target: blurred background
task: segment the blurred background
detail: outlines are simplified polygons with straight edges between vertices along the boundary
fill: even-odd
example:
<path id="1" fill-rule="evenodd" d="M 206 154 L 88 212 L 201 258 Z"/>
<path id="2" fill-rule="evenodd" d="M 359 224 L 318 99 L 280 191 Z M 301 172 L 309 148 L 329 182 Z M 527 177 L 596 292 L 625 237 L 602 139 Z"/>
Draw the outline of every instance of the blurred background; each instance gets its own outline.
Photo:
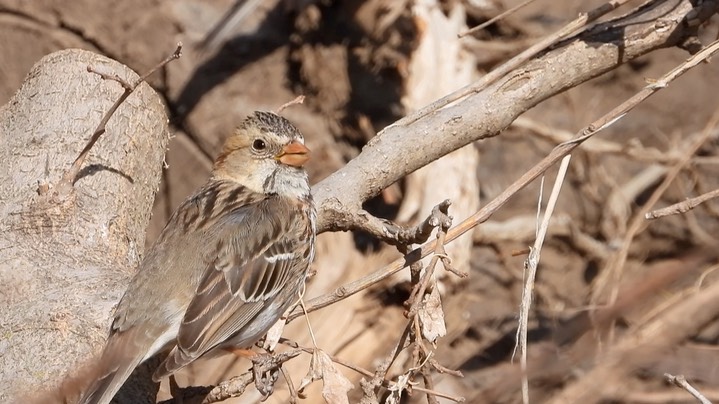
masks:
<path id="1" fill-rule="evenodd" d="M 0 0 L 0 105 L 8 101 L 34 63 L 47 53 L 66 48 L 89 49 L 120 61 L 142 74 L 170 54 L 179 40 L 184 44 L 183 57 L 149 78 L 149 83 L 165 100 L 173 134 L 148 231 L 148 243 L 152 243 L 177 205 L 205 180 L 223 140 L 244 117 L 255 110 L 274 110 L 299 95 L 306 95 L 304 104 L 290 107 L 282 113 L 300 128 L 313 155 L 307 167 L 314 184 L 350 161 L 378 131 L 412 111 L 472 81 L 602 1 L 540 0 L 473 34 L 458 38 L 459 34 L 520 3 L 513 0 L 127 0 L 115 2 L 40 0 Z M 628 259 L 619 271 L 611 268 L 612 254 L 629 234 L 628 225 L 694 136 L 701 132 L 717 109 L 716 94 L 719 78 L 716 64 L 697 68 L 646 102 L 596 140 L 576 151 L 542 257 L 530 323 L 530 376 L 533 401 L 541 402 L 602 361 L 601 351 L 650 319 L 660 319 L 666 304 L 693 285 L 715 257 L 719 205 L 711 202 L 691 212 L 651 222 L 632 237 Z M 487 224 L 447 247 L 456 267 L 471 274 L 463 280 L 439 271 L 447 334 L 437 342 L 435 358 L 445 367 L 462 371 L 464 378 L 434 373 L 435 390 L 473 402 L 518 402 L 520 368 L 511 362 L 523 276 L 523 251 L 532 243 L 539 186 L 535 184 L 521 192 Z M 373 214 L 402 223 L 417 223 L 442 199 L 451 198 L 455 225 L 495 196 L 569 135 L 577 131 L 688 57 L 680 49 L 658 50 L 547 101 L 526 114 L 501 135 L 467 147 L 400 181 L 364 205 Z M 344 360 L 373 371 L 404 330 L 403 304 L 410 291 L 407 273 L 309 316 L 319 347 Z M 598 402 L 691 402 L 686 394 L 663 383 L 663 372 L 682 373 L 702 387 L 705 394 L 718 399 L 719 322 L 701 328 L 680 344 L 625 365 L 631 370 L 614 393 L 596 396 Z M 306 297 L 315 297 L 381 267 L 401 254 L 362 233 L 326 233 L 320 236 L 318 254 Z M 660 199 L 659 207 L 717 188 L 717 133 L 713 133 Z M 177 378 L 180 385 L 214 383 L 245 371 L 249 365 L 230 356 L 200 363 Z M 590 312 L 612 297 L 626 300 L 614 313 L 610 335 L 595 330 Z M 307 348 L 312 345 L 305 321 L 293 321 L 283 334 Z M 308 368 L 309 354 L 286 364 L 296 387 Z M 281 377 L 268 403 L 288 402 L 287 385 Z M 359 373 L 338 367 L 355 384 L 349 402 L 360 401 Z M 387 375 L 396 378 L 406 370 L 406 357 L 401 357 Z M 317 382 L 307 393 L 307 403 L 323 403 Z M 252 389 L 234 402 L 257 402 L 261 396 Z M 714 22 L 702 30 L 712 40 L 718 30 Z M 425 402 L 427 397 L 417 393 L 404 402 Z M 716 281 L 710 271 L 702 278 L 705 283 Z M 633 1 L 624 10 L 642 3 Z"/>

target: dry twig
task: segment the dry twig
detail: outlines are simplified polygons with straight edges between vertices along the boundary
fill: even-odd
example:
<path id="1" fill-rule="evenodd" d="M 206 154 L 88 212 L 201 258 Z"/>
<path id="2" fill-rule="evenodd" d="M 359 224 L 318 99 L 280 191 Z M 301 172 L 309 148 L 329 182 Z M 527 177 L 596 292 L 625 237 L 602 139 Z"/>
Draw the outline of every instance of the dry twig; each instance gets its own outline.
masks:
<path id="1" fill-rule="evenodd" d="M 668 373 L 665 373 L 664 375 L 668 382 L 672 383 L 678 387 L 682 388 L 688 392 L 694 397 L 702 404 L 711 404 L 711 401 L 709 400 L 689 383 L 683 375 L 679 375 L 675 376 Z"/>
<path id="2" fill-rule="evenodd" d="M 296 105 L 303 104 L 305 99 L 305 95 L 299 95 L 294 99 L 280 106 L 274 113 L 279 114 L 287 108 L 291 106 Z"/>
<path id="3" fill-rule="evenodd" d="M 151 75 L 156 71 L 182 55 L 182 43 L 178 43 L 176 48 L 173 53 L 143 75 L 138 78 L 134 83 L 129 83 L 125 80 L 116 74 L 105 72 L 100 68 L 91 66 L 87 66 L 87 71 L 98 75 L 104 80 L 109 80 L 114 81 L 120 84 L 124 90 L 123 94 L 118 98 L 111 108 L 107 111 L 94 131 L 90 139 L 73 163 L 70 168 L 65 171 L 61 179 L 54 188 L 54 195 L 61 196 L 67 195 L 71 192 L 75 181 L 92 147 L 106 131 L 106 126 L 110 119 L 120 106 L 135 90 L 140 85 Z M 45 187 L 40 187 L 40 194 L 48 192 L 49 189 Z"/>
<path id="4" fill-rule="evenodd" d="M 717 189 L 693 198 L 690 198 L 686 200 L 661 209 L 654 210 L 645 214 L 645 219 L 650 220 L 666 216 L 677 214 L 685 213 L 693 209 L 697 206 L 712 199 L 719 197 L 719 189 Z"/>
<path id="5" fill-rule="evenodd" d="M 523 290 L 520 308 L 520 315 L 515 348 L 519 347 L 520 357 L 520 363 L 522 371 L 522 398 L 524 404 L 529 403 L 529 386 L 527 374 L 527 353 L 528 321 L 537 270 L 540 258 L 541 251 L 547 232 L 552 215 L 557 202 L 562 185 L 565 179 L 571 156 L 572 155 L 568 155 L 563 158 L 548 204 L 541 221 L 538 225 L 536 240 L 525 263 L 526 273 L 526 279 Z M 541 206 L 542 196 L 540 192 L 538 204 L 538 210 L 537 215 L 538 221 L 541 211 Z"/>
<path id="6" fill-rule="evenodd" d="M 516 12 L 522 8 L 534 2 L 536 0 L 526 0 L 519 4 L 514 6 L 507 10 L 488 20 L 477 26 L 467 30 L 457 35 L 460 38 L 469 35 L 482 29 Z"/>
<path id="7" fill-rule="evenodd" d="M 392 245 L 399 246 L 403 246 L 425 242 L 431 234 L 432 230 L 440 225 L 441 218 L 439 216 L 441 210 L 446 210 L 451 203 L 448 199 L 435 206 L 425 220 L 414 226 L 404 226 L 372 215 L 368 212 L 362 209 L 351 212 L 347 212 L 343 217 L 343 222 L 339 225 L 344 227 L 364 231 L 380 240 Z"/>

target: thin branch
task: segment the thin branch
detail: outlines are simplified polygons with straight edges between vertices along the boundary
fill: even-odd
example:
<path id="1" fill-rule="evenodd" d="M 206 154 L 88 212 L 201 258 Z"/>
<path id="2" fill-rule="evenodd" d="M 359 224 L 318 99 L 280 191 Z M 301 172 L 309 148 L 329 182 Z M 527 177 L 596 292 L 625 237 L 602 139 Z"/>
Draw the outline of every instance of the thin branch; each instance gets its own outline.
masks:
<path id="1" fill-rule="evenodd" d="M 632 141 L 624 144 L 604 139 L 595 139 L 595 140 L 583 146 L 583 150 L 587 152 L 596 153 L 604 155 L 618 155 L 632 159 L 641 162 L 665 164 L 671 164 L 677 162 L 682 156 L 674 150 L 669 150 L 666 152 L 650 147 L 645 147 L 638 141 Z M 529 130 L 533 132 L 545 140 L 556 144 L 568 141 L 575 135 L 572 132 L 547 125 L 525 116 L 520 116 L 510 125 L 514 128 L 519 128 Z"/>
<path id="2" fill-rule="evenodd" d="M 112 106 L 105 114 L 96 128 L 88 142 L 73 163 L 70 168 L 66 170 L 60 180 L 55 187 L 55 195 L 66 195 L 70 193 L 77 177 L 91 149 L 99 139 L 106 131 L 106 125 L 120 106 L 136 89 L 141 84 L 152 74 L 172 61 L 181 57 L 182 53 L 182 43 L 178 43 L 174 52 L 131 84 L 114 73 L 105 72 L 100 68 L 87 66 L 87 71 L 98 75 L 104 80 L 109 80 L 117 82 L 121 85 L 124 90 L 123 94 L 118 98 Z M 47 192 L 47 189 L 43 187 L 40 192 Z"/>
<path id="3" fill-rule="evenodd" d="M 650 220 L 666 216 L 685 213 L 693 209 L 697 206 L 712 199 L 719 197 L 719 189 L 717 189 L 701 195 L 697 197 L 687 199 L 687 200 L 677 203 L 661 209 L 659 209 L 646 213 L 645 219 Z"/>
<path id="4" fill-rule="evenodd" d="M 442 224 L 443 217 L 441 212 L 446 211 L 451 204 L 450 200 L 445 200 L 434 207 L 427 218 L 415 226 L 404 226 L 372 215 L 368 212 L 362 209 L 354 210 L 348 210 L 343 213 L 343 221 L 342 226 L 366 232 L 380 240 L 392 245 L 399 246 L 403 246 L 425 242 L 429 237 L 434 229 Z"/>
<path id="5" fill-rule="evenodd" d="M 305 95 L 299 95 L 294 99 L 280 106 L 274 113 L 279 114 L 287 108 L 291 106 L 296 105 L 303 104 L 305 99 Z"/>
<path id="6" fill-rule="evenodd" d="M 454 396 L 426 388 L 423 388 L 419 386 L 414 386 L 411 388 L 415 391 L 421 392 L 430 395 L 449 400 L 454 402 L 461 403 L 466 402 L 466 398 L 458 396 Z"/>
<path id="7" fill-rule="evenodd" d="M 424 381 L 425 385 L 428 390 L 434 391 L 434 383 L 431 377 L 430 371 L 427 367 L 423 366 L 420 371 L 420 373 Z M 436 397 L 436 396 L 431 394 L 427 394 L 427 400 L 428 404 L 439 404 L 439 402 Z"/>
<path id="8" fill-rule="evenodd" d="M 525 1 L 503 12 L 479 25 L 463 32 L 458 34 L 459 38 L 472 34 L 488 26 L 493 24 L 509 15 L 514 13 L 528 5 L 532 3 L 537 0 L 525 0 Z"/>
<path id="9" fill-rule="evenodd" d="M 683 375 L 679 375 L 675 376 L 668 373 L 665 373 L 664 375 L 667 381 L 673 384 L 678 387 L 682 388 L 692 395 L 694 397 L 702 404 L 712 404 L 710 400 L 708 399 L 690 384 Z"/>

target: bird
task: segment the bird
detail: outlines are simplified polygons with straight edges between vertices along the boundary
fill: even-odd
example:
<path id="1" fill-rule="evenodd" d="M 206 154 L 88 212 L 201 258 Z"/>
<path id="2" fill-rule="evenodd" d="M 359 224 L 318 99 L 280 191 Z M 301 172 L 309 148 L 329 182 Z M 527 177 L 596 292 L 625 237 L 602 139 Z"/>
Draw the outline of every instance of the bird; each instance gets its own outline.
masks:
<path id="1" fill-rule="evenodd" d="M 179 206 L 154 244 L 148 251 L 116 308 L 107 341 L 100 355 L 95 378 L 80 394 L 77 404 L 107 404 L 138 365 L 159 353 L 168 353 L 152 376 L 156 382 L 211 352 L 250 347 L 262 337 L 290 306 L 297 303 L 315 253 L 316 215 L 307 173 L 303 167 L 309 158 L 309 151 L 299 130 L 285 118 L 271 112 L 257 111 L 246 118 L 226 141 L 214 164 L 209 179 Z"/>

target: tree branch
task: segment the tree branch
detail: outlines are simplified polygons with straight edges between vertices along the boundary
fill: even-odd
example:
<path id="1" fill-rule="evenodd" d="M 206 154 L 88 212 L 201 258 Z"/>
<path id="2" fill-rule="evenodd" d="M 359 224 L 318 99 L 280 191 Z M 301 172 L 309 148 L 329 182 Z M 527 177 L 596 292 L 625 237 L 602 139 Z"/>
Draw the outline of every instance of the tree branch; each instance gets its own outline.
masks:
<path id="1" fill-rule="evenodd" d="M 342 168 L 313 187 L 313 192 L 319 211 L 318 230 L 322 232 L 350 230 L 358 227 L 354 218 L 360 215 L 362 203 L 408 174 L 449 153 L 475 141 L 495 136 L 511 124 L 515 118 L 546 99 L 615 68 L 620 65 L 659 48 L 681 45 L 695 36 L 697 24 L 707 20 L 719 10 L 719 1 L 705 1 L 698 5 L 688 0 L 651 2 L 650 6 L 639 8 L 626 16 L 597 26 L 509 72 L 496 82 L 478 91 L 467 92 L 466 97 L 452 105 L 400 121 L 383 129 L 365 147 L 359 155 Z M 562 69 L 553 68 L 561 65 Z"/>

